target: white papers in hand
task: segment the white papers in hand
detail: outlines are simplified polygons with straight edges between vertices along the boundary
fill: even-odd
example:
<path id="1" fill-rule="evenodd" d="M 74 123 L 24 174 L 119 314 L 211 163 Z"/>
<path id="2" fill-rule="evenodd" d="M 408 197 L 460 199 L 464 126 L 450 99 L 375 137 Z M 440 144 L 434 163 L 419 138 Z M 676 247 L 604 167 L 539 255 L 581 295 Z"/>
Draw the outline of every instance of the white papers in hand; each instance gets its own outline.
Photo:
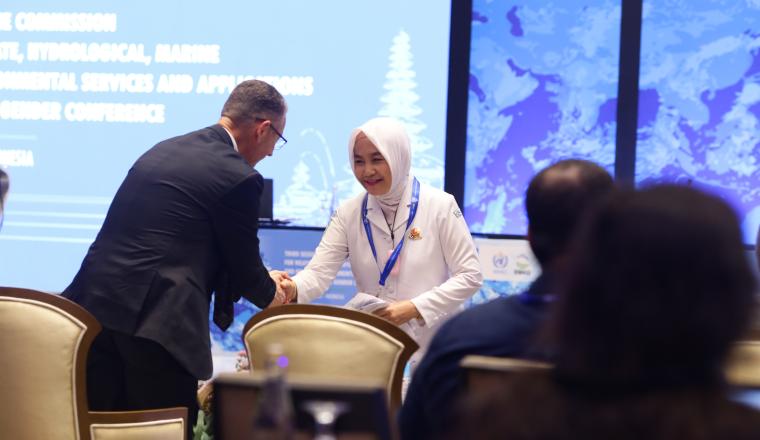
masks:
<path id="1" fill-rule="evenodd" d="M 390 304 L 388 301 L 367 293 L 359 292 L 349 301 L 345 305 L 344 307 L 374 314 L 378 310 L 384 308 Z M 413 320 L 398 326 L 413 338 L 417 337 L 415 327 L 419 327 Z"/>
<path id="2" fill-rule="evenodd" d="M 368 313 L 372 313 L 388 305 L 388 302 L 380 298 L 363 292 L 359 292 L 349 301 L 344 305 L 347 308 L 363 311 Z"/>

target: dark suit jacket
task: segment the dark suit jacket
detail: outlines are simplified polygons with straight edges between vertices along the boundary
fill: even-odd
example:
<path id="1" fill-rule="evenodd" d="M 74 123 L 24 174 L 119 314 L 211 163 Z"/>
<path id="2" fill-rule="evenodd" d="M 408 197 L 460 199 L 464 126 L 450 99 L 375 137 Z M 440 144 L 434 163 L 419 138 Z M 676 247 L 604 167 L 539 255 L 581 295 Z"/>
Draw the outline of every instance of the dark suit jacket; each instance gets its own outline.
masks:
<path id="1" fill-rule="evenodd" d="M 467 355 L 526 357 L 541 357 L 540 353 L 532 354 L 532 344 L 534 335 L 544 321 L 547 315 L 552 284 L 548 275 L 544 272 L 525 293 L 497 299 L 461 312 L 445 323 L 435 335 L 426 353 L 415 372 L 399 415 L 400 434 L 403 440 L 421 440 L 442 438 L 451 419 L 453 407 L 465 385 L 465 377 L 458 363 Z"/>
<path id="2" fill-rule="evenodd" d="M 85 307 L 108 329 L 157 341 L 197 378 L 208 378 L 212 372 L 209 331 L 209 307 L 212 291 L 219 286 L 237 298 L 242 295 L 259 307 L 265 307 L 274 298 L 275 286 L 260 258 L 257 238 L 259 199 L 264 180 L 234 149 L 229 135 L 219 124 L 161 142 L 144 154 L 132 167 L 113 200 L 101 230 L 88 252 L 77 275 L 63 295 Z"/>

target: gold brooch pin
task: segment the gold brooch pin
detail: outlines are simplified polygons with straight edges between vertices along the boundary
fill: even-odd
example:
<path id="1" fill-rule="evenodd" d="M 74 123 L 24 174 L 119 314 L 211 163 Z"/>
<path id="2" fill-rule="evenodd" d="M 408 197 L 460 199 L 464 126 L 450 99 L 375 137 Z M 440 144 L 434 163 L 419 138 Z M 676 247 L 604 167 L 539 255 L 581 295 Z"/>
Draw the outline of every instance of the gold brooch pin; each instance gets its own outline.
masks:
<path id="1" fill-rule="evenodd" d="M 422 239 L 421 231 L 419 228 L 415 227 L 410 230 L 409 234 L 409 238 L 412 240 L 418 240 Z"/>

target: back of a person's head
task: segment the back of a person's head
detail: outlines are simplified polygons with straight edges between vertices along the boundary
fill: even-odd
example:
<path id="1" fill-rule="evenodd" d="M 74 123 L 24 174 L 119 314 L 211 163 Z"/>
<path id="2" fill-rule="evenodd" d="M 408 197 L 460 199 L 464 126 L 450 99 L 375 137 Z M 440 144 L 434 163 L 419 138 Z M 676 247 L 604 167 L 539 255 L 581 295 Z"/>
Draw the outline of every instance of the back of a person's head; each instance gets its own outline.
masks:
<path id="1" fill-rule="evenodd" d="M 0 227 L 2 224 L 2 220 L 4 212 L 4 205 L 6 196 L 9 189 L 9 179 L 7 174 L 0 168 Z"/>
<path id="2" fill-rule="evenodd" d="M 741 233 L 735 212 L 721 200 L 688 187 L 660 186 L 638 191 L 618 192 L 604 201 L 583 226 L 573 249 L 569 281 L 558 303 L 551 332 L 557 349 L 557 371 L 564 376 L 605 385 L 639 388 L 716 383 L 721 379 L 721 365 L 733 341 L 745 330 L 751 311 L 755 281 L 743 248 Z"/>
<path id="3" fill-rule="evenodd" d="M 551 261 L 554 257 L 564 252 L 577 224 L 588 208 L 614 188 L 613 178 L 605 169 L 594 163 L 585 160 L 571 159 L 558 162 L 540 171 L 531 181 L 526 192 L 525 203 L 529 226 L 531 247 L 539 262 L 544 265 Z"/>
<path id="4" fill-rule="evenodd" d="M 287 105 L 283 97 L 274 87 L 267 83 L 259 80 L 247 80 L 242 82 L 234 88 L 224 105 L 220 116 L 229 118 L 237 124 L 243 124 L 254 120 L 258 118 L 265 119 L 276 120 L 282 118 L 285 114 L 287 110 Z"/>

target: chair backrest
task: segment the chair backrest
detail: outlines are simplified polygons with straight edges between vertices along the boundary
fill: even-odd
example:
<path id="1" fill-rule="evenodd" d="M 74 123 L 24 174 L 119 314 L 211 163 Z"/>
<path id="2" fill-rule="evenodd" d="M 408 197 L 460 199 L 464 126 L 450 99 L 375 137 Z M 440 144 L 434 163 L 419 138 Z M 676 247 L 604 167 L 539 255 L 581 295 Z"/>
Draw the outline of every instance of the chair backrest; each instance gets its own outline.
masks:
<path id="1" fill-rule="evenodd" d="M 467 389 L 471 391 L 488 390 L 498 386 L 513 376 L 527 372 L 542 373 L 548 372 L 552 369 L 552 365 L 548 363 L 515 358 L 497 357 L 474 355 L 468 355 L 462 359 L 459 366 L 465 370 Z"/>
<path id="2" fill-rule="evenodd" d="M 87 439 L 87 408 L 85 378 L 85 362 L 91 344 L 95 336 L 100 330 L 100 325 L 91 314 L 76 304 L 60 296 L 26 289 L 0 287 L 0 380 L 0 433 L 4 438 L 23 439 Z"/>
<path id="3" fill-rule="evenodd" d="M 178 407 L 165 409 L 117 412 L 89 412 L 89 431 L 91 440 L 186 440 L 188 417 L 188 408 Z"/>
<path id="4" fill-rule="evenodd" d="M 293 304 L 266 309 L 253 316 L 244 327 L 243 338 L 252 371 L 263 371 L 267 347 L 273 343 L 281 344 L 288 359 L 288 372 L 299 375 L 307 375 L 331 378 L 340 377 L 380 381 L 386 385 L 391 411 L 397 409 L 401 402 L 401 388 L 404 366 L 418 346 L 403 330 L 386 320 L 360 311 L 328 306 L 307 304 Z"/>

